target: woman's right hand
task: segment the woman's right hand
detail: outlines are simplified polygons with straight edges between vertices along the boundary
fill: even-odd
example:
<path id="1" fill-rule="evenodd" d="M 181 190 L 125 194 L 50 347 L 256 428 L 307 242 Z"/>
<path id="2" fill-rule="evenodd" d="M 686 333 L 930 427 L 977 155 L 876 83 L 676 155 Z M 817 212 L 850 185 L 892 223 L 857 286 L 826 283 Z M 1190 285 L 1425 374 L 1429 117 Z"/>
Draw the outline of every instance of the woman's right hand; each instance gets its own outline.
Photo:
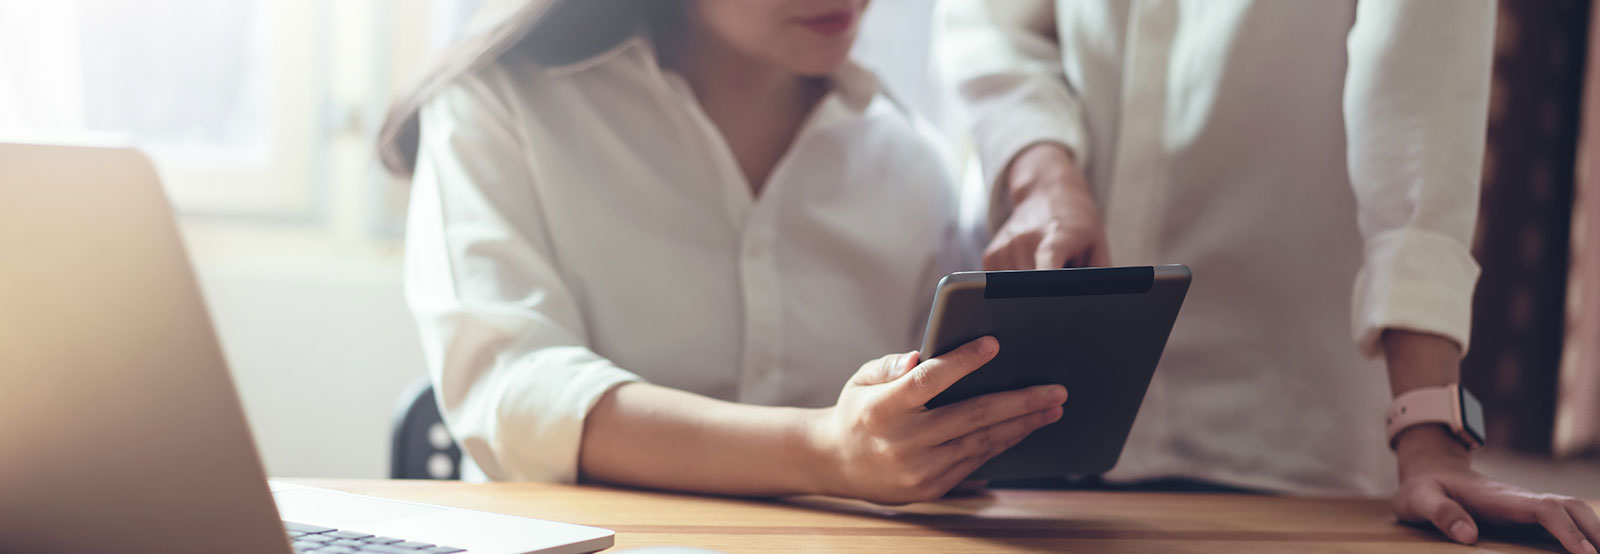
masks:
<path id="1" fill-rule="evenodd" d="M 987 461 L 1020 441 L 1034 430 L 1059 420 L 1067 392 L 1061 385 L 1045 385 L 984 395 L 928 410 L 925 404 L 958 380 L 992 360 L 999 350 L 994 337 L 981 337 L 946 354 L 920 363 L 916 352 L 889 355 L 862 365 L 844 388 L 836 406 L 820 411 L 809 425 L 809 443 L 825 459 L 817 488 L 827 494 L 859 498 L 887 505 L 939 499 Z"/>

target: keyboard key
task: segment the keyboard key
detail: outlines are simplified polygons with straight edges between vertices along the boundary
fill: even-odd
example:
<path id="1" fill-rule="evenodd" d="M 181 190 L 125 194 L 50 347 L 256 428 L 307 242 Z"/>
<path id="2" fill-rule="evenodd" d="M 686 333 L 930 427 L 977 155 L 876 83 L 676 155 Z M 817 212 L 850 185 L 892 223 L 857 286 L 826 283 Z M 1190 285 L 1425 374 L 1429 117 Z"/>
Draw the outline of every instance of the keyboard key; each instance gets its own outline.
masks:
<path id="1" fill-rule="evenodd" d="M 420 550 L 433 547 L 434 545 L 430 543 L 426 543 L 410 541 L 407 542 L 395 543 L 388 546 L 402 548 L 406 548 L 414 550 Z"/>
<path id="2" fill-rule="evenodd" d="M 425 549 L 422 551 L 431 554 L 452 554 L 461 552 L 465 552 L 465 549 L 443 546 L 437 546 L 431 548 Z"/>
<path id="3" fill-rule="evenodd" d="M 316 554 L 353 554 L 359 551 L 351 547 L 337 546 L 329 546 L 316 550 Z"/>
<path id="4" fill-rule="evenodd" d="M 299 542 L 310 542 L 325 543 L 339 540 L 326 534 L 307 534 L 294 539 Z"/>
<path id="5" fill-rule="evenodd" d="M 366 538 L 361 540 L 366 543 L 373 544 L 390 544 L 404 542 L 402 539 L 380 536 Z"/>
<path id="6" fill-rule="evenodd" d="M 357 540 L 347 539 L 335 539 L 328 544 L 339 546 L 343 546 L 355 548 L 363 548 L 371 545 Z"/>
<path id="7" fill-rule="evenodd" d="M 364 539 L 373 537 L 373 535 L 364 533 L 342 530 L 327 533 L 321 536 L 333 537 L 339 539 L 349 539 L 353 540 L 358 539 Z"/>
<path id="8" fill-rule="evenodd" d="M 297 541 L 292 543 L 293 548 L 298 552 L 304 552 L 319 548 L 326 546 L 325 543 L 309 542 L 301 541 Z"/>
<path id="9" fill-rule="evenodd" d="M 306 534 L 317 534 L 330 532 L 336 529 L 284 521 L 283 523 L 287 531 L 292 533 L 296 532 Z"/>

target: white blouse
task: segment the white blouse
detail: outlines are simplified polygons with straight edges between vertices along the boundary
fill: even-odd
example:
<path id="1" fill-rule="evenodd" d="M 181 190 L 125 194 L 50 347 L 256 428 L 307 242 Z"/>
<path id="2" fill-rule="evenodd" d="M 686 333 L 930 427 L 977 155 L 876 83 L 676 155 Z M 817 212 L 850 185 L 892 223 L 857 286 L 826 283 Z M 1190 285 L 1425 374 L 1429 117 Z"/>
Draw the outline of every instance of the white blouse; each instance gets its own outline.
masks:
<path id="1" fill-rule="evenodd" d="M 699 106 L 685 80 L 660 68 L 650 42 L 641 36 L 580 64 L 553 68 L 509 59 L 462 79 L 424 109 L 407 238 L 407 289 L 446 422 L 464 450 L 491 479 L 571 481 L 577 477 L 579 444 L 585 415 L 603 393 L 623 382 L 644 381 L 746 404 L 829 406 L 857 366 L 875 357 L 917 348 L 934 287 L 942 274 L 968 266 L 972 251 L 958 241 L 956 192 L 949 157 L 930 138 L 938 135 L 879 92 L 874 77 L 855 65 L 844 67 L 756 198 L 727 145 Z"/>
<path id="2" fill-rule="evenodd" d="M 1490 0 L 957 0 L 942 3 L 941 67 L 962 98 L 988 182 L 1021 147 L 1040 141 L 1057 141 L 1075 152 L 1105 216 L 1112 260 L 1117 264 L 1186 263 L 1193 268 L 1194 282 L 1120 463 L 1108 478 L 1197 477 L 1241 485 L 1307 493 L 1382 493 L 1393 487 L 1395 470 L 1382 425 L 1389 394 L 1379 340 L 1382 330 L 1396 328 L 1435 333 L 1467 346 L 1477 265 L 1470 254 L 1484 145 L 1495 6 Z"/>

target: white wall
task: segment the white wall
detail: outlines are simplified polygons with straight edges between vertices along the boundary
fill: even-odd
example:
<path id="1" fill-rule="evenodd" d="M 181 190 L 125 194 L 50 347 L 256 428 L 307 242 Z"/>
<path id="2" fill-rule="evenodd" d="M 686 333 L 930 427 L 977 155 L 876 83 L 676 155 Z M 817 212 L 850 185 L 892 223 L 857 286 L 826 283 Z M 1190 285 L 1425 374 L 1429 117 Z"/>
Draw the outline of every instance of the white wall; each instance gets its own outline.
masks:
<path id="1" fill-rule="evenodd" d="M 262 455 L 270 475 L 302 477 L 387 477 L 390 418 L 401 390 L 425 372 L 417 338 L 403 300 L 399 264 L 392 260 L 260 259 L 202 256 L 197 270 Z"/>

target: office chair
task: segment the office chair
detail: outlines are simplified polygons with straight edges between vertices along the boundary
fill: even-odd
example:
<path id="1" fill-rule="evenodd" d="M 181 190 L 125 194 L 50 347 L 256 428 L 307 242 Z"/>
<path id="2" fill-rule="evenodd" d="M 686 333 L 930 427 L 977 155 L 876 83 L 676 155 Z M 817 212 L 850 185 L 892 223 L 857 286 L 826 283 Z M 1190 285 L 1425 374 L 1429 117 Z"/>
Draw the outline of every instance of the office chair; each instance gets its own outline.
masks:
<path id="1" fill-rule="evenodd" d="M 394 479 L 416 479 L 455 480 L 460 479 L 461 452 L 443 422 L 433 391 L 431 380 L 428 376 L 423 376 L 407 388 L 398 401 L 393 426 L 390 477 Z"/>

